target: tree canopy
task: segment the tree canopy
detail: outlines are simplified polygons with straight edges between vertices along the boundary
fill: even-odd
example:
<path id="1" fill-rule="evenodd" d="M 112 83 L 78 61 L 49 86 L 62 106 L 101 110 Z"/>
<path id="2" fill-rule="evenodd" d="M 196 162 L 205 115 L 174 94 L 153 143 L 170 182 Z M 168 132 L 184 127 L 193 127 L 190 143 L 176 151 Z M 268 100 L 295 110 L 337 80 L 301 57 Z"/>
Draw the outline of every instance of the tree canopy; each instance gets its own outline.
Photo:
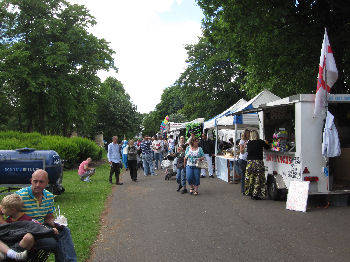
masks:
<path id="1" fill-rule="evenodd" d="M 119 81 L 110 77 L 102 84 L 96 73 L 101 70 L 115 70 L 112 50 L 104 39 L 100 39 L 88 32 L 89 28 L 97 23 L 84 6 L 70 4 L 63 0 L 2 0 L 0 6 L 0 129 L 11 129 L 29 132 L 36 131 L 43 133 L 69 135 L 73 130 L 87 136 L 102 131 L 109 136 L 116 134 L 130 137 L 139 131 L 141 121 L 146 134 L 152 135 L 159 131 L 159 127 L 165 116 L 169 115 L 171 121 L 189 121 L 199 117 L 210 118 L 225 110 L 242 98 L 248 99 L 265 89 L 283 97 L 299 93 L 315 93 L 321 45 L 326 27 L 340 76 L 330 93 L 348 93 L 350 80 L 350 6 L 342 0 L 284 0 L 259 1 L 255 0 L 196 0 L 205 15 L 201 25 L 203 33 L 196 44 L 186 46 L 187 54 L 187 66 L 174 84 L 164 89 L 160 102 L 150 114 L 140 115 Z"/>
<path id="2" fill-rule="evenodd" d="M 101 89 L 101 93 L 97 100 L 97 118 L 95 132 L 103 132 L 104 136 L 108 139 L 115 135 L 124 135 L 128 138 L 131 138 L 140 133 L 141 129 L 142 118 L 141 114 L 137 112 L 137 107 L 131 103 L 129 94 L 127 94 L 121 82 L 114 78 L 108 77 L 103 83 Z"/>
<path id="3" fill-rule="evenodd" d="M 92 136 L 103 128 L 108 128 L 107 134 L 113 126 L 107 126 L 101 115 L 104 109 L 100 107 L 102 97 L 117 96 L 120 113 L 126 110 L 125 114 L 135 115 L 136 107 L 131 105 L 130 98 L 118 81 L 109 79 L 103 85 L 97 74 L 100 70 L 117 70 L 112 56 L 114 52 L 104 39 L 100 39 L 87 31 L 97 23 L 84 6 L 78 5 L 72 5 L 63 0 L 5 0 L 0 3 L 0 97 L 2 114 L 0 118 L 0 129 L 12 129 L 29 132 L 36 131 L 45 134 L 52 134 L 69 135 L 73 130 L 83 135 Z M 129 134 L 136 129 L 130 127 L 130 123 L 126 121 L 126 127 L 121 127 L 122 122 L 118 122 L 118 126 L 114 131 L 124 131 Z M 109 108 L 111 113 L 116 114 L 115 109 Z M 120 90 L 114 90 L 114 86 L 118 86 Z M 127 115 L 126 119 L 133 119 Z M 120 96 L 115 94 L 119 92 Z"/>

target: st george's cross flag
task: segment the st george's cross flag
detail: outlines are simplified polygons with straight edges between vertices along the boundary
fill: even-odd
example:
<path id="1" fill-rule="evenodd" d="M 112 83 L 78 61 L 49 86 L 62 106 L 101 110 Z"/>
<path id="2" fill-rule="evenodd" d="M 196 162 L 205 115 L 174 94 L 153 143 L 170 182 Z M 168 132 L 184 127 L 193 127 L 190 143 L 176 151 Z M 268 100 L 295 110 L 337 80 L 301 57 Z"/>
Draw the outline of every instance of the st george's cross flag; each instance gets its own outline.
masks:
<path id="1" fill-rule="evenodd" d="M 314 116 L 319 116 L 327 104 L 327 96 L 338 77 L 338 72 L 332 50 L 329 41 L 326 29 L 325 30 L 324 38 L 323 40 L 320 59 L 319 70 L 316 95 L 315 99 Z"/>

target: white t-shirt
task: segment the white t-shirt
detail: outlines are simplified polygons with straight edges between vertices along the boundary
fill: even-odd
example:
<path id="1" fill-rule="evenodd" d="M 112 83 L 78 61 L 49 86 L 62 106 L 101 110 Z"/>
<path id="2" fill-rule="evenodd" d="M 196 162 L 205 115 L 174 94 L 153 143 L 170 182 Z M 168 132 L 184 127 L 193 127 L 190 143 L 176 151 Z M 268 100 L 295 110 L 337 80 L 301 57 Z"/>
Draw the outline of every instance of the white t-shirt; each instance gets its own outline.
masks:
<path id="1" fill-rule="evenodd" d="M 162 151 L 163 147 L 163 141 L 161 140 L 154 140 L 152 143 L 152 148 L 154 152 L 159 153 Z"/>
<path id="2" fill-rule="evenodd" d="M 124 147 L 122 151 L 123 154 L 128 154 L 128 148 L 129 146 L 128 145 Z"/>
<path id="3" fill-rule="evenodd" d="M 246 160 L 247 160 L 248 153 L 247 153 L 246 149 L 246 145 L 248 141 L 242 140 L 241 138 L 239 145 L 241 145 L 239 146 L 244 145 L 244 152 L 243 154 L 241 153 L 240 152 L 239 159 Z"/>

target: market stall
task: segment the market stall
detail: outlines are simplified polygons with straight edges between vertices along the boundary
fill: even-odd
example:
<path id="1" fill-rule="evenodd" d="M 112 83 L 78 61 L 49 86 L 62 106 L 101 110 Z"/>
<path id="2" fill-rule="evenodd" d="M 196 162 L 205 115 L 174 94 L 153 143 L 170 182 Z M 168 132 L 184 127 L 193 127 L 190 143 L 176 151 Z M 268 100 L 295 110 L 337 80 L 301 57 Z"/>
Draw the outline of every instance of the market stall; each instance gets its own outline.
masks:
<path id="1" fill-rule="evenodd" d="M 314 117 L 314 94 L 299 94 L 265 104 L 256 109 L 238 111 L 233 114 L 259 112 L 259 129 L 261 139 L 267 140 L 271 146 L 264 154 L 265 173 L 267 186 L 267 192 L 270 199 L 278 200 L 295 182 L 308 184 L 307 194 L 327 194 L 331 204 L 340 205 L 347 204 L 350 185 L 350 176 L 348 171 L 350 164 L 349 158 L 350 138 L 349 132 L 350 128 L 350 94 L 331 94 L 327 96 L 328 104 L 321 116 Z M 326 133 L 331 130 L 335 133 L 331 135 L 333 147 L 330 151 Z"/>
<path id="2" fill-rule="evenodd" d="M 215 158 L 216 170 L 216 174 L 217 178 L 218 178 L 225 181 L 226 182 L 230 182 L 234 176 L 233 171 L 234 173 L 234 169 L 232 165 L 232 164 L 235 159 L 230 157 L 227 157 L 220 155 Z"/>
<path id="3" fill-rule="evenodd" d="M 219 130 L 224 129 L 232 129 L 233 123 L 232 121 L 230 125 L 218 125 L 218 120 L 222 118 L 225 118 L 228 113 L 235 111 L 243 105 L 247 103 L 247 101 L 242 98 L 237 102 L 229 108 L 220 114 L 216 116 L 211 119 L 204 122 L 203 126 L 203 130 L 210 130 L 215 130 L 215 154 L 219 153 L 218 152 L 217 150 L 218 146 Z M 234 141 L 236 136 L 232 136 Z"/>
<path id="4" fill-rule="evenodd" d="M 280 99 L 280 98 L 269 91 L 268 90 L 264 90 L 248 102 L 243 103 L 229 111 L 225 112 L 222 116 L 215 119 L 216 127 L 219 128 L 231 128 L 235 130 L 234 143 L 238 139 L 245 128 L 254 129 L 258 129 L 259 125 L 259 118 L 256 112 L 250 114 L 238 115 L 233 115 L 234 112 L 239 112 L 247 109 L 251 109 L 258 108 L 260 105 Z M 227 182 L 232 182 L 233 180 L 235 170 L 233 162 L 237 157 L 236 151 L 232 149 L 232 152 L 216 152 L 216 157 L 215 161 L 216 165 L 216 173 L 217 177 Z M 230 170 L 229 166 L 232 166 L 232 170 Z"/>

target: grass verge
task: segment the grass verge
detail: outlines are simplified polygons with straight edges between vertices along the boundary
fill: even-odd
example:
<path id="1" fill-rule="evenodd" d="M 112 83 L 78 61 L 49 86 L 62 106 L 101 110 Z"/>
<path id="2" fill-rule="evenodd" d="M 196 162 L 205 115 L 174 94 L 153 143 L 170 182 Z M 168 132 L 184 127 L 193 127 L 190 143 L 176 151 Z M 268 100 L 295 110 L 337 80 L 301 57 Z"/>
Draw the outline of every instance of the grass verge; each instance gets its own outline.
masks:
<path id="1" fill-rule="evenodd" d="M 86 261 L 90 254 L 90 248 L 98 234 L 100 226 L 100 216 L 104 209 L 106 200 L 112 189 L 112 186 L 108 183 L 109 169 L 110 169 L 108 163 L 96 167 L 96 174 L 91 178 L 92 182 L 81 182 L 76 170 L 64 171 L 63 184 L 65 191 L 63 194 L 55 197 L 55 206 L 60 208 L 60 212 L 68 219 L 68 226 L 70 228 L 77 255 L 77 261 Z M 54 256 L 51 254 L 49 261 L 54 261 Z"/>

